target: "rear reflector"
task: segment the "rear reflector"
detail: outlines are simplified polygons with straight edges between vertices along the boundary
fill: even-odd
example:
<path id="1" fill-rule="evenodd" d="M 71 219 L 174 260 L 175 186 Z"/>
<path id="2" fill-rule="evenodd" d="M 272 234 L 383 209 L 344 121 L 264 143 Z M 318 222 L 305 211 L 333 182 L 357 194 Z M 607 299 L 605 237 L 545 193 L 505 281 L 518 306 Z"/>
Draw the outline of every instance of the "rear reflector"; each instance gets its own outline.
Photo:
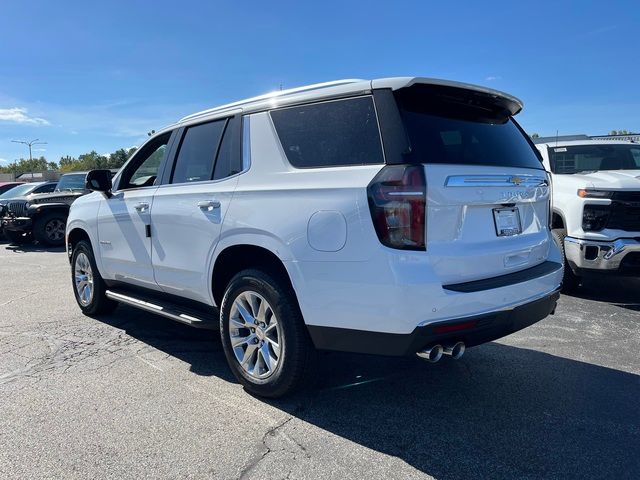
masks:
<path id="1" fill-rule="evenodd" d="M 372 181 L 367 188 L 370 210 L 375 230 L 381 243 L 392 248 L 410 250 L 425 250 L 425 219 L 426 197 L 426 183 L 423 165 L 391 165 L 383 168 Z"/>
<path id="2" fill-rule="evenodd" d="M 455 332 L 468 329 L 474 328 L 477 324 L 477 320 L 473 320 L 475 321 L 471 321 L 460 323 L 452 324 L 437 326 L 432 329 L 435 334 L 441 334 Z"/>

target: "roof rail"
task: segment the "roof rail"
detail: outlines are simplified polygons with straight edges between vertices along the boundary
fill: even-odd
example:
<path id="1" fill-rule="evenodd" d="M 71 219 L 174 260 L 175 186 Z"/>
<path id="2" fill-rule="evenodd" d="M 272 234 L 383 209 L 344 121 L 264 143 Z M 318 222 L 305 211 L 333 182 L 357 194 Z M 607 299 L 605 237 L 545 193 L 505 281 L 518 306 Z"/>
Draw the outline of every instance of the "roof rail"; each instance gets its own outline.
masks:
<path id="1" fill-rule="evenodd" d="M 212 113 L 229 109 L 253 102 L 278 97 L 282 97 L 294 94 L 327 88 L 337 86 L 363 81 L 362 79 L 343 79 L 341 80 L 331 81 L 283 90 L 278 90 L 254 97 L 226 104 L 216 107 L 208 109 L 192 114 L 186 116 L 180 119 L 178 123 L 189 120 Z"/>

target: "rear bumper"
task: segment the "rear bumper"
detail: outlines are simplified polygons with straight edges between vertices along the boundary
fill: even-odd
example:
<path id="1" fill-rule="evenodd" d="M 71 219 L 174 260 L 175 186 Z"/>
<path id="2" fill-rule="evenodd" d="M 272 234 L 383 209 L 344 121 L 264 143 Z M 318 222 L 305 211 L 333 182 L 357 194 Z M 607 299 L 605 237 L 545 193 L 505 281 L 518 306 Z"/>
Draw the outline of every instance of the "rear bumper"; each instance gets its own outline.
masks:
<path id="1" fill-rule="evenodd" d="M 32 229 L 33 223 L 31 218 L 27 217 L 6 217 L 1 220 L 1 225 L 3 230 L 11 231 L 24 232 L 30 232 Z"/>
<path id="2" fill-rule="evenodd" d="M 566 237 L 564 242 L 565 254 L 567 261 L 574 271 L 591 270 L 618 272 L 625 269 L 625 260 L 631 253 L 640 253 L 640 241 L 633 238 L 623 239 L 618 239 L 610 242 L 604 241 L 584 240 L 571 237 Z"/>
<path id="3" fill-rule="evenodd" d="M 505 336 L 527 327 L 545 318 L 554 312 L 560 294 L 557 290 L 536 300 L 504 310 L 500 310 L 476 316 L 437 322 L 418 327 L 411 333 L 407 334 L 384 333 L 323 326 L 308 326 L 309 333 L 317 349 L 392 356 L 401 356 L 412 355 L 423 348 L 436 344 L 451 343 L 461 341 L 468 347 L 479 345 Z"/>

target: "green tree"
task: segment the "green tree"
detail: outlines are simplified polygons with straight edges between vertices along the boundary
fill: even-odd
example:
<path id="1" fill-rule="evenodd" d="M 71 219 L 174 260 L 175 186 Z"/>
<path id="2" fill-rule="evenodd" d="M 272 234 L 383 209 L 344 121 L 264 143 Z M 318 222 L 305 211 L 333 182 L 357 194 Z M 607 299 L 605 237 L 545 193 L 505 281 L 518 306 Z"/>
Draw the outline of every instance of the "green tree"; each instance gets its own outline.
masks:
<path id="1" fill-rule="evenodd" d="M 113 169 L 121 168 L 130 156 L 129 151 L 122 148 L 110 154 L 108 162 L 108 168 Z"/>
<path id="2" fill-rule="evenodd" d="M 531 138 L 536 139 L 536 138 L 540 138 L 540 135 L 537 133 L 533 133 L 531 136 Z"/>

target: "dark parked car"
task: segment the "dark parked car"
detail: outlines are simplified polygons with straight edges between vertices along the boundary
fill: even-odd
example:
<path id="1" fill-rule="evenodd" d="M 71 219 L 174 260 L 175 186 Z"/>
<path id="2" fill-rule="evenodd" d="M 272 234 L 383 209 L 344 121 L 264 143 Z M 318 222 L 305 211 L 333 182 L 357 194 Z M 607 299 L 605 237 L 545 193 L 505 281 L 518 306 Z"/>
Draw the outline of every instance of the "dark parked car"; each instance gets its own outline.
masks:
<path id="1" fill-rule="evenodd" d="M 52 246 L 60 246 L 64 244 L 64 237 L 66 222 L 70 205 L 77 198 L 90 192 L 85 187 L 86 172 L 75 172 L 62 175 L 53 192 L 32 195 L 27 199 L 10 200 L 3 210 L 2 227 L 7 237 L 14 243 L 25 243 L 34 239 L 41 243 Z"/>
<path id="2" fill-rule="evenodd" d="M 57 183 L 56 181 L 49 181 L 45 182 L 39 182 L 19 184 L 1 194 L 0 195 L 0 219 L 4 217 L 6 213 L 7 206 L 10 202 L 19 201 L 28 201 L 38 194 L 46 193 L 50 193 L 55 190 Z M 6 237 L 13 241 L 20 242 L 24 235 L 21 233 L 15 234 L 11 233 Z M 0 221 L 0 236 L 5 233 L 1 220 Z"/>

